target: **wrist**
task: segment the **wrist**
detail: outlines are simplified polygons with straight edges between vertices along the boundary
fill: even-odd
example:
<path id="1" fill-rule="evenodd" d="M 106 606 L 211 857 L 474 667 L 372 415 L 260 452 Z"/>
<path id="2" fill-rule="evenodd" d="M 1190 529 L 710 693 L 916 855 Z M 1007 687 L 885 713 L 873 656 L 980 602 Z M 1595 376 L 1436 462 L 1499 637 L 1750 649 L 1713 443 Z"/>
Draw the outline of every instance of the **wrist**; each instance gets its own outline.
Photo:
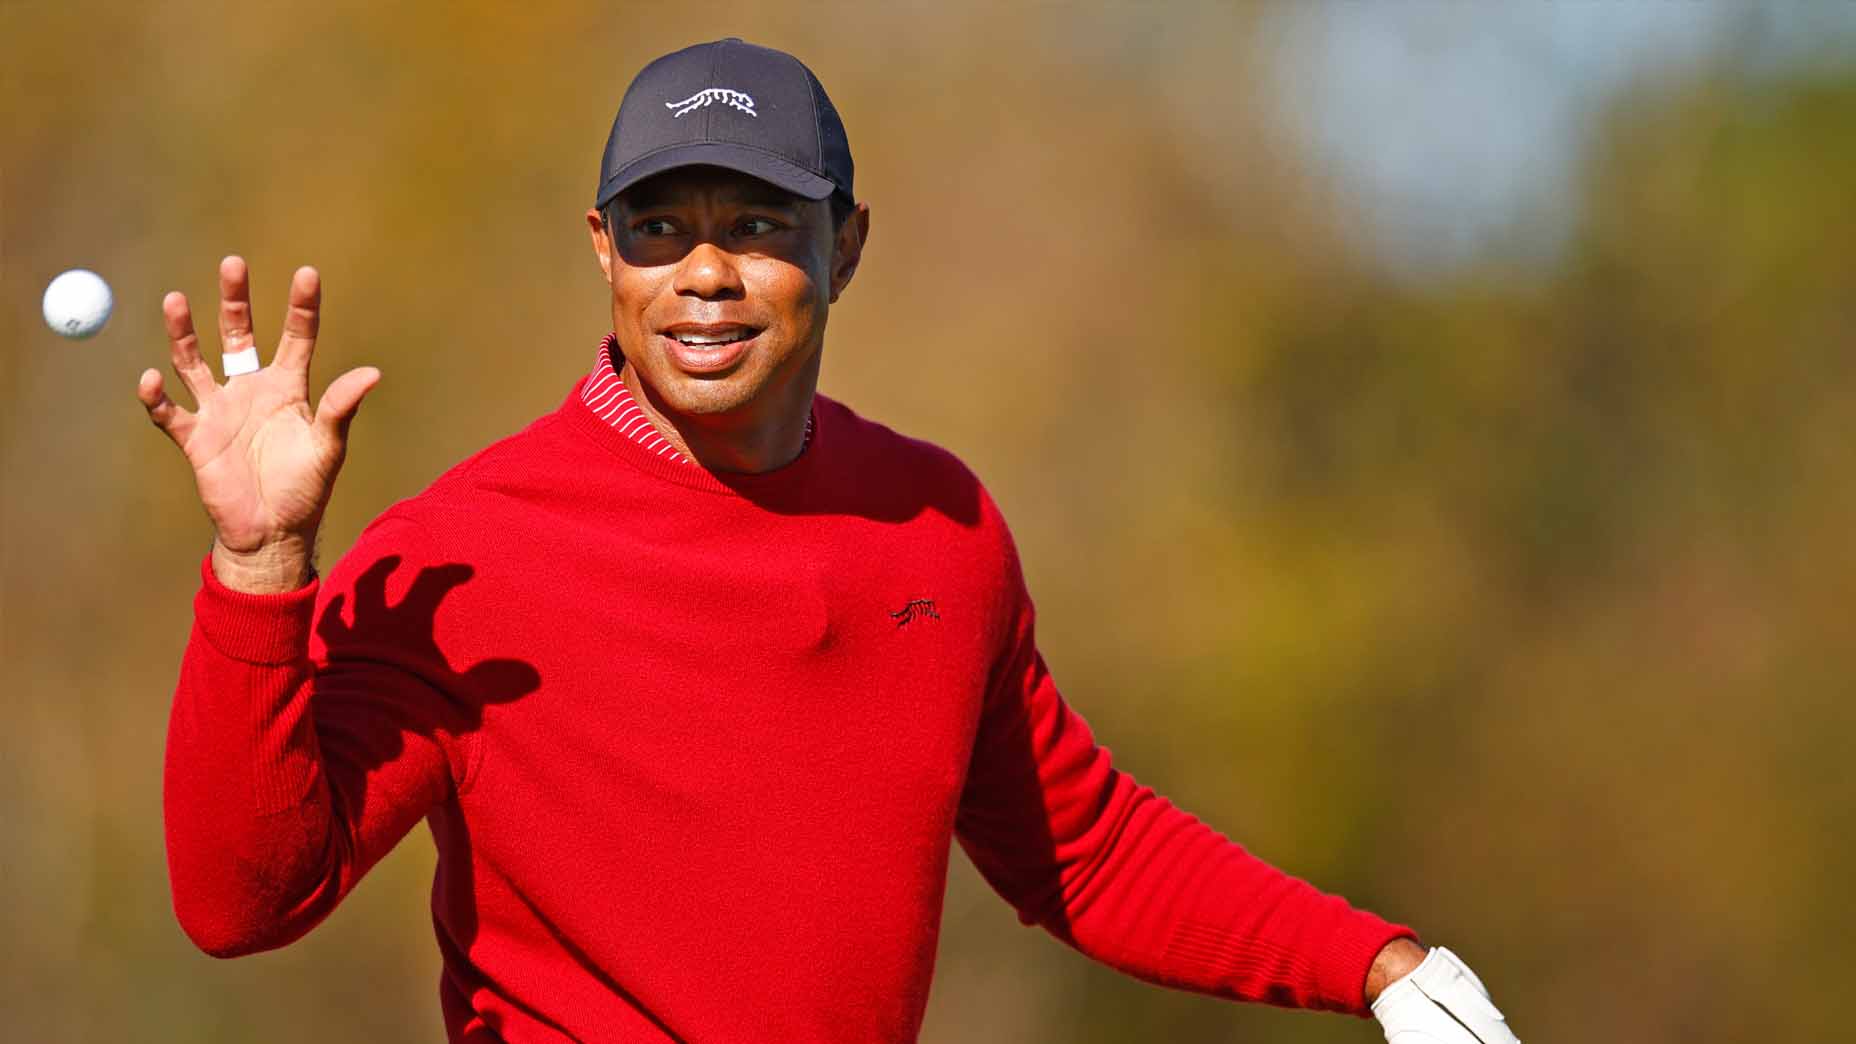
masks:
<path id="1" fill-rule="evenodd" d="M 299 590 L 309 582 L 313 571 L 312 556 L 314 541 L 313 534 L 281 538 L 247 551 L 233 550 L 216 538 L 211 551 L 212 570 L 216 579 L 228 589 L 250 594 L 276 594 Z"/>
<path id="2" fill-rule="evenodd" d="M 1393 940 L 1384 946 L 1376 957 L 1368 973 L 1365 985 L 1365 1001 L 1370 1006 L 1387 986 L 1408 974 L 1424 960 L 1428 949 L 1412 939 L 1402 937 Z"/>

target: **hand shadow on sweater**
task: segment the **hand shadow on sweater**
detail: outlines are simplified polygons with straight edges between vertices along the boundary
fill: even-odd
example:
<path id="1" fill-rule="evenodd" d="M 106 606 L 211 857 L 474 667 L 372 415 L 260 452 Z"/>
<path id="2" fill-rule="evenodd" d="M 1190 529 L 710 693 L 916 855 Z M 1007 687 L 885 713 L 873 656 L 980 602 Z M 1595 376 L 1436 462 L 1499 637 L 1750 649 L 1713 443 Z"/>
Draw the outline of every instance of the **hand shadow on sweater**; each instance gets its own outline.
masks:
<path id="1" fill-rule="evenodd" d="M 330 783 L 352 807 L 349 822 L 362 821 L 371 781 L 381 767 L 402 756 L 407 734 L 433 740 L 446 750 L 455 782 L 467 771 L 456 741 L 480 728 L 485 707 L 512 701 L 539 689 L 541 676 L 532 663 L 512 658 L 487 658 L 461 671 L 455 670 L 436 639 L 436 615 L 445 597 L 475 576 L 475 568 L 465 563 L 445 563 L 421 568 L 398 603 L 387 603 L 387 581 L 402 563 L 402 555 L 388 554 L 371 563 L 352 583 L 352 625 L 343 619 L 350 593 L 335 593 L 321 612 L 316 629 L 325 651 L 314 697 Z"/>
<path id="2" fill-rule="evenodd" d="M 343 750 L 352 755 L 325 765 L 332 786 L 352 805 L 351 821 L 360 821 L 369 794 L 368 784 L 382 765 L 403 753 L 400 737 L 408 731 L 436 740 L 443 734 L 459 738 L 480 727 L 485 707 L 512 701 L 538 690 L 542 678 L 532 663 L 508 658 L 485 659 L 460 672 L 453 669 L 436 640 L 436 614 L 445 597 L 476 575 L 472 565 L 450 562 L 421 569 L 398 604 L 387 603 L 387 582 L 403 561 L 400 555 L 387 555 L 372 563 L 353 581 L 352 626 L 343 620 L 347 594 L 332 595 L 316 626 L 331 667 L 376 673 L 389 668 L 419 684 L 394 686 L 393 700 L 384 704 L 375 686 L 325 686 L 316 697 L 360 714 L 374 734 Z M 425 814 L 441 857 L 432 888 L 435 929 L 445 965 L 439 993 L 450 1039 L 500 1040 L 500 1024 L 482 1021 L 469 1002 L 472 992 L 483 987 L 468 956 L 478 930 L 471 838 L 454 791 Z M 668 1037 L 678 1039 L 614 982 L 601 974 L 601 982 L 620 995 Z M 598 976 L 599 968 L 563 936 L 556 939 L 579 966 Z M 468 766 L 452 763 L 454 780 L 467 780 Z M 552 1024 L 544 1013 L 530 1010 L 529 1017 Z M 459 746 L 441 742 L 450 751 Z"/>

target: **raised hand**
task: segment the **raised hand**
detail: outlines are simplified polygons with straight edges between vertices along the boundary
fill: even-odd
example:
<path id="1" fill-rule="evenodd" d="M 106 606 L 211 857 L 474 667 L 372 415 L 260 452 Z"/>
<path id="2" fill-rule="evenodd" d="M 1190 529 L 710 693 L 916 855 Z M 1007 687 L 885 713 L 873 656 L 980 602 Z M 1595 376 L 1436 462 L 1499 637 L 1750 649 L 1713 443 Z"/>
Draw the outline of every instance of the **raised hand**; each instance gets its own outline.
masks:
<path id="1" fill-rule="evenodd" d="M 162 374 L 153 368 L 142 373 L 136 394 L 152 421 L 180 447 L 193 469 L 199 496 L 217 532 L 212 558 L 215 575 L 230 588 L 262 593 L 295 589 L 307 581 L 315 536 L 345 454 L 349 426 L 363 397 L 379 381 L 379 371 L 370 366 L 347 371 L 330 384 L 313 412 L 308 401 L 308 373 L 319 327 L 320 283 L 316 269 L 302 266 L 293 274 L 282 336 L 269 367 L 219 382 L 201 355 L 188 302 L 179 291 L 167 294 L 162 305 L 173 370 L 194 398 L 195 410 L 183 409 L 166 394 Z M 254 345 L 248 269 L 243 259 L 232 255 L 221 262 L 219 324 L 222 352 L 229 354 Z"/>

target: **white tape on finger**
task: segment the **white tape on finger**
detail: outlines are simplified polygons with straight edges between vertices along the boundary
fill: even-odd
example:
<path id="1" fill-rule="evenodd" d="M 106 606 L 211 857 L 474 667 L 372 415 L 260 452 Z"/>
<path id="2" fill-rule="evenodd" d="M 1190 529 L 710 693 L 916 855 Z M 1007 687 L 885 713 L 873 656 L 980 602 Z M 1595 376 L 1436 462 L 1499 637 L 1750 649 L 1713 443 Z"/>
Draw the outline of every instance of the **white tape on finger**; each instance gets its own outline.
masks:
<path id="1" fill-rule="evenodd" d="M 222 358 L 222 369 L 227 378 L 255 372 L 261 368 L 257 349 L 253 346 L 241 350 L 224 354 Z"/>

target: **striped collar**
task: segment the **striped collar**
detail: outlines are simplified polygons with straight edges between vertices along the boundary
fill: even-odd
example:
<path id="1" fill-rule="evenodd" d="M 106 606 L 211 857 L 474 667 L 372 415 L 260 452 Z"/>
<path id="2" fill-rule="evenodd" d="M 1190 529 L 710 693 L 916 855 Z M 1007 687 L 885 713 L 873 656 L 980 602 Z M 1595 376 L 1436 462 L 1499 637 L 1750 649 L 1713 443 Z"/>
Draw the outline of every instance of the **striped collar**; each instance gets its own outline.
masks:
<path id="1" fill-rule="evenodd" d="M 619 432 L 657 455 L 678 463 L 693 464 L 659 431 L 640 407 L 613 365 L 617 335 L 608 333 L 599 345 L 594 368 L 582 389 L 582 399 L 592 412 Z M 802 455 L 810 443 L 813 432 L 813 418 L 808 415 L 801 451 Z"/>

